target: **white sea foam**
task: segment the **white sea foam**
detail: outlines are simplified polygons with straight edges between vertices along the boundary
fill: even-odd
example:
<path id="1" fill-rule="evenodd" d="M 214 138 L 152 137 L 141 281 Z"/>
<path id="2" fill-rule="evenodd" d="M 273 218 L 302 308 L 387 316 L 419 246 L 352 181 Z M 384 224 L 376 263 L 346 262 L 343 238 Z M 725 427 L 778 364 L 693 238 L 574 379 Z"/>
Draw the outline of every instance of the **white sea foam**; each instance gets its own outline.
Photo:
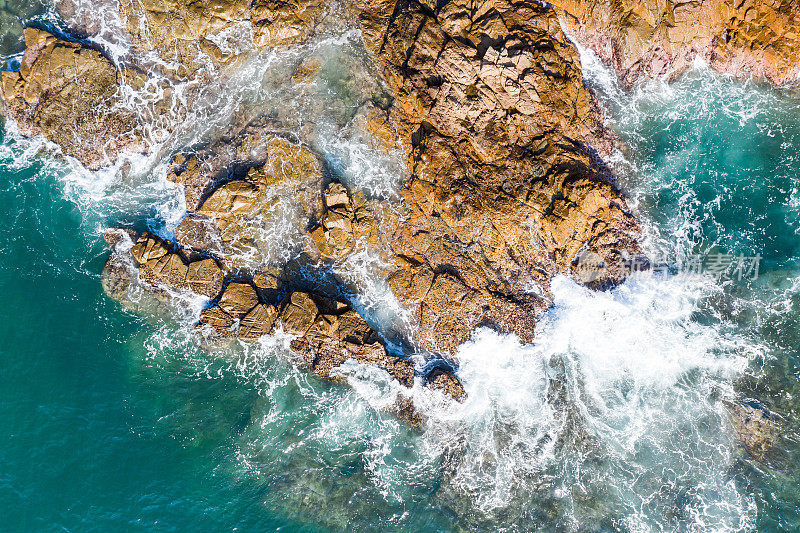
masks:
<path id="1" fill-rule="evenodd" d="M 570 527 L 578 527 L 591 510 L 582 507 L 582 500 L 588 497 L 600 503 L 606 515 L 634 530 L 648 530 L 670 524 L 670 513 L 684 514 L 695 527 L 734 529 L 752 524 L 755 502 L 740 493 L 726 475 L 738 453 L 727 426 L 723 399 L 732 397 L 731 379 L 740 374 L 760 349 L 739 338 L 722 334 L 717 326 L 704 326 L 693 320 L 701 301 L 719 290 L 713 280 L 697 276 L 663 280 L 644 274 L 609 292 L 592 292 L 564 278 L 555 278 L 552 288 L 556 303 L 537 325 L 536 343 L 522 346 L 515 338 L 480 329 L 459 351 L 460 376 L 468 394 L 465 404 L 430 413 L 432 421 L 424 439 L 433 454 L 447 446 L 456 447 L 451 483 L 474 500 L 479 510 L 489 516 L 508 513 L 508 506 L 525 505 L 524 486 L 546 479 L 561 511 L 571 513 Z M 565 477 L 550 477 L 554 469 Z"/>

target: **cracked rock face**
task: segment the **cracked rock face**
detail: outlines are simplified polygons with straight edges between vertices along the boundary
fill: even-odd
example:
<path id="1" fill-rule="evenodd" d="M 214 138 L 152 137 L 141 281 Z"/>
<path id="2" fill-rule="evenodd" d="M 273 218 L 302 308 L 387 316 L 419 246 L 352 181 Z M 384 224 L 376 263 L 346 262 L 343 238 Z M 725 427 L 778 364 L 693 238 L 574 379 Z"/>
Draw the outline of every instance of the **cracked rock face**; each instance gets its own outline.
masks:
<path id="1" fill-rule="evenodd" d="M 550 304 L 536 294 L 547 293 L 550 278 L 557 273 L 573 273 L 573 261 L 581 250 L 597 253 L 609 266 L 625 256 L 638 255 L 638 225 L 627 209 L 626 201 L 601 165 L 595 148 L 607 150 L 612 141 L 604 131 L 594 99 L 583 84 L 577 53 L 565 37 L 552 10 L 536 2 L 475 2 L 421 3 L 404 1 L 362 2 L 357 7 L 366 45 L 381 63 L 383 77 L 396 94 L 390 117 L 405 146 L 414 177 L 402 189 L 405 211 L 394 223 L 388 239 L 397 269 L 389 277 L 390 286 L 401 302 L 415 310 L 419 339 L 427 348 L 452 352 L 482 323 L 520 336 L 523 341 L 531 341 L 536 313 Z M 594 280 L 596 287 L 619 282 L 623 276 L 608 270 Z"/>
<path id="2" fill-rule="evenodd" d="M 121 99 L 123 80 L 133 86 L 141 84 L 143 79 L 138 72 L 128 69 L 120 70 L 100 52 L 80 44 L 64 41 L 42 30 L 26 28 L 24 32 L 26 47 L 19 72 L 2 71 L 2 97 L 5 113 L 17 121 L 21 133 L 27 136 L 43 134 L 51 141 L 59 145 L 66 155 L 74 156 L 92 170 L 113 162 L 122 151 L 139 152 L 145 150 L 136 116 L 116 106 Z"/>
<path id="3" fill-rule="evenodd" d="M 324 25 L 327 5 L 320 0 L 294 0 L 286 1 L 264 0 L 207 0 L 189 3 L 181 0 L 122 0 L 118 2 L 107 0 L 62 0 L 55 5 L 59 13 L 77 34 L 95 35 L 104 30 L 96 13 L 105 11 L 104 18 L 117 20 L 127 34 L 126 38 L 138 54 L 157 53 L 163 61 L 178 66 L 173 70 L 178 77 L 185 78 L 199 74 L 203 69 L 210 73 L 217 67 L 234 63 L 250 50 L 291 45 L 304 42 Z"/>
<path id="4" fill-rule="evenodd" d="M 699 54 L 716 70 L 742 77 L 754 76 L 779 84 L 796 82 L 800 67 L 797 52 L 800 41 L 800 4 L 795 0 L 720 0 L 668 1 L 552 0 L 564 24 L 580 43 L 592 49 L 608 64 L 615 68 L 624 84 L 630 85 L 643 78 L 665 76 L 672 79 L 688 68 Z"/>
<path id="5" fill-rule="evenodd" d="M 227 268 L 253 270 L 272 264 L 280 264 L 297 251 L 283 248 L 292 237 L 300 233 L 320 209 L 319 189 L 322 182 L 322 167 L 316 155 L 302 145 L 264 130 L 247 131 L 233 144 L 220 144 L 201 153 L 175 156 L 168 179 L 183 185 L 189 214 L 176 229 L 177 241 L 184 246 L 213 253 L 226 264 Z M 294 235 L 275 236 L 276 228 Z"/>

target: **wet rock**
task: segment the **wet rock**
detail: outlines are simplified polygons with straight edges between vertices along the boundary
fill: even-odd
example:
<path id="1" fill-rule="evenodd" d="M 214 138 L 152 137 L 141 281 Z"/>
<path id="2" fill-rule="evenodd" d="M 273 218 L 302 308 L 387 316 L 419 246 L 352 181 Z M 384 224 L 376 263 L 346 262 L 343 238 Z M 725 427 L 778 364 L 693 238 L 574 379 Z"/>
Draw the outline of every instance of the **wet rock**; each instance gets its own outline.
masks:
<path id="1" fill-rule="evenodd" d="M 461 401 L 466 398 L 466 393 L 460 381 L 451 373 L 437 368 L 426 377 L 426 382 L 428 387 L 434 390 L 438 390 L 450 396 L 459 401 Z"/>
<path id="2" fill-rule="evenodd" d="M 396 268 L 388 282 L 400 302 L 413 309 L 417 320 L 417 337 L 426 349 L 451 353 L 481 324 L 518 335 L 526 342 L 532 339 L 535 314 L 550 305 L 546 299 L 550 278 L 557 273 L 573 274 L 573 259 L 582 249 L 590 249 L 610 265 L 641 251 L 636 243 L 639 227 L 626 206 L 626 200 L 598 159 L 598 153 L 608 153 L 614 141 L 604 129 L 596 103 L 583 83 L 577 53 L 561 30 L 555 12 L 539 2 L 491 2 L 475 7 L 464 0 L 433 5 L 409 3 L 358 2 L 359 18 L 366 45 L 379 60 L 383 76 L 394 93 L 388 115 L 407 153 L 413 176 L 401 191 L 405 210 L 395 219 L 384 223 Z M 608 270 L 593 281 L 597 288 L 624 280 L 624 272 Z"/>
<path id="3" fill-rule="evenodd" d="M 48 32 L 27 27 L 24 32 L 26 47 L 19 72 L 2 71 L 2 99 L 6 116 L 16 120 L 23 135 L 30 136 L 41 134 L 61 147 L 65 154 L 76 158 L 89 168 L 95 169 L 114 161 L 121 152 L 142 152 L 146 149 L 135 113 L 123 110 L 121 90 L 124 84 L 137 85 L 142 83 L 142 75 L 131 69 L 120 70 L 100 52 L 81 44 L 60 40 Z"/>
<path id="4" fill-rule="evenodd" d="M 197 154 L 175 156 L 168 178 L 183 186 L 190 213 L 176 229 L 177 242 L 186 247 L 210 252 L 223 261 L 225 268 L 255 270 L 263 269 L 285 257 L 284 249 L 293 244 L 296 249 L 302 249 L 304 231 L 309 222 L 321 209 L 319 190 L 322 179 L 322 166 L 314 153 L 302 145 L 262 129 L 248 130 L 232 144 L 220 142 Z M 270 238 L 273 229 L 290 232 L 284 240 Z"/>
<path id="5" fill-rule="evenodd" d="M 728 406 L 732 421 L 741 443 L 747 452 L 755 459 L 762 462 L 766 460 L 775 446 L 778 435 L 777 427 L 768 410 L 756 404 L 737 402 Z"/>
<path id="6" fill-rule="evenodd" d="M 291 296 L 280 315 L 279 320 L 285 332 L 300 336 L 291 343 L 293 350 L 302 355 L 306 366 L 317 376 L 336 379 L 333 373 L 334 369 L 351 359 L 364 364 L 373 365 L 386 371 L 404 386 L 412 386 L 414 379 L 414 365 L 410 360 L 388 354 L 378 336 L 354 310 L 347 308 L 337 314 L 322 314 L 310 294 L 295 291 Z"/>
<path id="7" fill-rule="evenodd" d="M 220 344 L 237 337 L 248 342 L 280 330 L 294 336 L 290 347 L 300 356 L 302 366 L 319 377 L 339 381 L 343 379 L 338 369 L 349 361 L 379 367 L 405 387 L 412 387 L 415 379 L 415 366 L 410 359 L 391 354 L 380 337 L 355 310 L 343 301 L 323 295 L 294 290 L 281 302 L 264 301 L 280 293 L 282 273 L 258 272 L 250 281 L 236 280 L 228 282 L 217 302 L 201 312 L 197 327 L 208 343 Z M 146 290 L 159 295 L 168 295 L 163 289 L 179 289 L 207 295 L 218 293 L 224 281 L 224 274 L 213 259 L 207 258 L 189 262 L 184 259 L 185 252 L 149 233 L 143 233 L 132 247 L 123 245 L 124 233 L 119 232 L 120 239 L 111 239 L 113 252 L 106 265 L 103 275 L 103 288 L 110 297 L 126 302 L 129 289 L 136 278 L 135 265 L 139 266 L 138 277 Z M 460 401 L 464 398 L 463 389 L 453 374 L 441 372 L 430 374 L 424 384 L 440 390 Z M 406 405 L 397 414 L 412 423 L 419 423 L 421 418 L 413 407 Z"/>
<path id="8" fill-rule="evenodd" d="M 249 283 L 233 282 L 227 285 L 219 301 L 218 305 L 221 310 L 230 315 L 237 318 L 246 314 L 258 304 L 258 296 L 254 288 Z"/>
<path id="9" fill-rule="evenodd" d="M 122 260 L 117 256 L 113 254 L 106 263 L 104 267 L 101 279 L 102 287 L 106 295 L 115 300 L 122 301 L 126 299 L 131 282 L 130 275 L 126 266 Z"/>
<path id="10" fill-rule="evenodd" d="M 197 326 L 198 329 L 203 331 L 206 336 L 207 341 L 231 340 L 235 335 L 235 319 L 218 306 L 213 306 L 202 311 Z"/>
<path id="11" fill-rule="evenodd" d="M 155 51 L 165 60 L 178 62 L 180 76 L 195 76 L 210 63 L 212 68 L 234 62 L 250 50 L 295 44 L 307 40 L 323 22 L 325 4 L 319 0 L 291 0 L 287 2 L 268 0 L 207 0 L 196 4 L 178 0 L 157 1 L 151 0 L 122 0 L 119 5 L 119 11 L 134 45 L 140 52 Z"/>
<path id="12" fill-rule="evenodd" d="M 551 3 L 557 8 L 564 24 L 581 44 L 592 49 L 608 64 L 615 68 L 626 85 L 631 85 L 641 79 L 663 76 L 672 79 L 688 68 L 697 56 L 704 58 L 714 69 L 741 77 L 756 76 L 779 84 L 796 82 L 800 68 L 796 52 L 800 43 L 800 7 L 792 0 L 761 1 L 757 0 L 707 0 L 695 2 L 666 1 L 555 0 Z"/>

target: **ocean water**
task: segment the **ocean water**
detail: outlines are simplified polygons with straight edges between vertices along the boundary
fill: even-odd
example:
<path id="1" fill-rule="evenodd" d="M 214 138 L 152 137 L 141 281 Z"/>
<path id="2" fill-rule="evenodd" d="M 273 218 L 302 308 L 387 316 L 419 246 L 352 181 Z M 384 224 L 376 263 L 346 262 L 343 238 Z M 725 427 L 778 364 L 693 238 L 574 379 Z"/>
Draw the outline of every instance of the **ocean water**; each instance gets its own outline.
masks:
<path id="1" fill-rule="evenodd" d="M 654 83 L 626 95 L 608 72 L 584 51 L 584 70 L 624 148 L 611 161 L 647 229 L 645 245 L 653 257 L 674 266 L 695 254 L 722 253 L 762 257 L 758 279 L 720 279 L 700 273 L 639 273 L 611 292 L 595 293 L 561 277 L 553 282 L 555 306 L 539 321 L 534 345 L 481 329 L 459 350 L 459 374 L 469 395 L 464 405 L 445 405 L 421 390 L 413 391 L 430 420 L 420 431 L 409 428 L 380 409 L 392 401 L 397 387 L 376 369 L 354 366 L 345 369 L 349 388 L 330 384 L 296 370 L 282 336 L 209 353 L 198 348 L 190 331 L 196 308 L 130 313 L 103 295 L 99 276 L 106 258 L 101 229 L 121 225 L 169 234 L 185 211 L 178 191 L 164 181 L 163 157 L 133 158 L 130 165 L 94 173 L 61 158 L 42 139 L 23 140 L 5 123 L 0 148 L 0 210 L 7 222 L 0 229 L 0 328 L 0 531 L 531 531 L 792 531 L 800 528 L 800 453 L 797 400 L 800 388 L 800 277 L 798 262 L 800 98 L 796 93 L 722 78 L 699 64 L 674 84 Z M 254 58 L 235 80 L 238 91 L 210 93 L 183 130 L 161 142 L 164 150 L 210 138 L 235 107 L 245 105 L 253 111 L 287 107 L 286 124 L 300 129 L 312 115 L 319 120 L 307 137 L 349 184 L 389 199 L 403 175 L 402 163 L 371 151 L 352 123 L 353 78 L 369 74 L 356 33 L 327 36 L 284 57 L 267 54 Z M 769 408 L 780 430 L 776 448 L 763 463 L 751 459 L 738 444 L 727 406 L 741 398 Z M 281 69 L 305 56 L 322 57 L 323 65 L 316 91 L 295 96 Z M 378 320 L 397 313 L 375 279 L 363 299 Z M 44 6 L 11 10 L 52 22 L 53 13 Z M 19 53 L 19 42 L 9 37 L 7 56 Z M 16 22 L 3 22 L 13 37 Z"/>

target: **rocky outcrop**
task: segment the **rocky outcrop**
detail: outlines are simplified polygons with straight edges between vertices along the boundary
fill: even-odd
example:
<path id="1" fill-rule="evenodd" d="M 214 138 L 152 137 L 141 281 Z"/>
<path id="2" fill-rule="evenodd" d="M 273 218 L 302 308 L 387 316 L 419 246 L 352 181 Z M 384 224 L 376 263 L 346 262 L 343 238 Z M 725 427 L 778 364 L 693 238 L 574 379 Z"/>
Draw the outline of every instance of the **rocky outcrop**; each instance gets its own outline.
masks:
<path id="1" fill-rule="evenodd" d="M 42 30 L 27 27 L 24 32 L 26 47 L 19 71 L 2 71 L 2 97 L 5 115 L 16 121 L 22 134 L 29 136 L 43 134 L 51 141 L 59 145 L 65 154 L 75 157 L 92 170 L 112 162 L 124 151 L 136 152 L 145 150 L 140 125 L 134 113 L 126 110 L 119 105 L 123 98 L 121 91 L 124 84 L 135 86 L 142 84 L 142 77 L 139 72 L 129 69 L 120 70 L 99 51 L 80 44 L 62 40 Z"/>
<path id="2" fill-rule="evenodd" d="M 668 0 L 664 1 L 646 0 L 553 0 L 552 4 L 558 9 L 563 23 L 581 44 L 595 51 L 608 64 L 614 67 L 625 84 L 630 85 L 643 78 L 662 76 L 671 79 L 681 74 L 699 55 L 717 70 L 741 77 L 755 76 L 778 84 L 795 83 L 800 70 L 797 52 L 800 42 L 800 4 L 795 0 Z"/>
<path id="3" fill-rule="evenodd" d="M 214 258 L 198 256 L 198 252 L 183 248 L 146 232 L 140 235 L 113 229 L 105 235 L 113 251 L 103 271 L 103 287 L 108 295 L 124 303 L 130 302 L 129 293 L 132 286 L 138 286 L 165 299 L 171 299 L 175 291 L 208 297 L 211 304 L 201 312 L 197 328 L 207 343 L 222 344 L 234 338 L 250 341 L 281 331 L 294 337 L 290 344 L 293 351 L 298 354 L 300 366 L 317 376 L 335 381 L 344 381 L 344 376 L 338 369 L 349 360 L 383 369 L 403 387 L 413 387 L 418 374 L 412 359 L 389 351 L 384 341 L 347 302 L 304 290 L 299 290 L 263 272 L 251 277 L 236 273 L 224 273 Z M 465 397 L 463 386 L 451 371 L 438 368 L 428 373 L 418 372 L 422 384 L 460 401 Z M 419 423 L 422 419 L 413 407 L 401 402 L 394 411 L 412 423 Z"/>
<path id="4" fill-rule="evenodd" d="M 302 240 L 299 236 L 321 209 L 320 189 L 323 180 L 321 163 L 313 152 L 295 141 L 277 135 L 266 129 L 248 129 L 231 144 L 219 143 L 198 154 L 180 154 L 173 160 L 168 179 L 183 185 L 189 214 L 176 229 L 177 239 L 181 245 L 215 254 L 230 268 L 254 271 L 265 266 L 283 263 L 302 249 Z M 284 239 L 275 238 L 276 229 L 285 232 Z"/>
<path id="5" fill-rule="evenodd" d="M 55 3 L 58 12 L 77 34 L 96 35 L 104 30 L 103 25 L 119 25 L 126 33 L 126 43 L 138 57 L 154 51 L 173 75 L 185 79 L 197 75 L 205 67 L 210 74 L 218 67 L 233 63 L 252 50 L 296 44 L 304 41 L 324 27 L 326 9 L 330 7 L 320 0 L 293 0 L 289 1 L 259 0 L 206 1 L 190 3 L 180 0 L 157 1 L 151 0 L 123 0 L 116 2 L 105 0 L 65 0 Z M 103 35 L 107 39 L 120 39 L 117 35 Z"/>
<path id="6" fill-rule="evenodd" d="M 583 82 L 576 50 L 562 33 L 554 11 L 536 1 L 471 3 L 464 1 L 432 3 L 401 1 L 358 3 L 365 43 L 381 64 L 383 76 L 396 95 L 389 116 L 407 150 L 413 177 L 403 188 L 404 211 L 391 225 L 388 239 L 396 267 L 388 281 L 402 303 L 414 309 L 419 339 L 426 347 L 451 352 L 482 323 L 531 341 L 536 311 L 548 306 L 549 278 L 558 273 L 571 273 L 581 252 L 597 253 L 608 266 L 639 252 L 635 239 L 639 229 L 622 196 L 601 163 L 596 150 L 607 150 L 612 142 L 602 127 L 598 107 Z M 598 287 L 620 282 L 625 273 L 607 268 L 592 281 Z"/>
<path id="7" fill-rule="evenodd" d="M 187 210 L 171 243 L 144 233 L 128 249 L 116 243 L 104 277 L 106 292 L 121 300 L 137 285 L 166 302 L 181 293 L 203 296 L 212 303 L 200 315 L 199 328 L 210 343 L 236 337 L 250 341 L 281 328 L 295 336 L 292 346 L 306 368 L 322 377 L 336 377 L 336 369 L 350 359 L 381 368 L 406 387 L 415 381 L 461 399 L 465 391 L 447 363 L 476 327 L 485 325 L 532 341 L 537 313 L 550 305 L 549 282 L 557 274 L 577 276 L 582 256 L 591 255 L 598 269 L 586 282 L 598 289 L 620 282 L 627 272 L 616 264 L 641 252 L 636 242 L 639 227 L 600 157 L 614 147 L 591 93 L 584 87 L 577 52 L 565 36 L 552 9 L 533 0 L 435 3 L 379 0 L 352 4 L 365 41 L 383 79 L 358 86 L 371 69 L 360 68 L 360 76 L 328 76 L 347 103 L 340 122 L 372 132 L 374 150 L 400 149 L 406 156 L 409 176 L 397 195 L 372 194 L 351 186 L 307 144 L 303 128 L 288 133 L 280 111 L 251 121 L 248 108 L 216 142 L 177 148 L 167 178 L 183 187 Z M 20 73 L 4 73 L 4 100 L 11 116 L 45 134 L 88 165 L 99 166 L 133 144 L 123 142 L 136 121 L 116 105 L 122 81 L 136 85 L 137 73 L 117 67 L 92 48 L 33 32 Z M 155 51 L 184 68 L 178 74 L 199 81 L 195 52 L 207 54 L 216 66 L 240 55 L 216 38 L 235 27 L 254 32 L 257 47 L 296 42 L 316 31 L 323 4 L 308 2 L 280 4 L 158 4 L 125 0 L 121 7 L 135 51 Z M 374 331 L 354 308 L 362 288 L 354 256 L 361 252 L 379 264 L 374 273 L 412 316 L 400 331 Z M 306 86 L 321 66 L 298 62 L 290 87 Z M 81 134 L 95 136 L 84 144 L 66 137 L 65 123 L 77 115 Z M 426 365 L 416 368 L 409 356 L 428 353 Z M 96 124 L 80 117 L 94 112 L 104 118 Z M 61 114 L 41 114 L 52 100 Z M 98 143 L 112 143 L 114 150 L 98 149 Z"/>

